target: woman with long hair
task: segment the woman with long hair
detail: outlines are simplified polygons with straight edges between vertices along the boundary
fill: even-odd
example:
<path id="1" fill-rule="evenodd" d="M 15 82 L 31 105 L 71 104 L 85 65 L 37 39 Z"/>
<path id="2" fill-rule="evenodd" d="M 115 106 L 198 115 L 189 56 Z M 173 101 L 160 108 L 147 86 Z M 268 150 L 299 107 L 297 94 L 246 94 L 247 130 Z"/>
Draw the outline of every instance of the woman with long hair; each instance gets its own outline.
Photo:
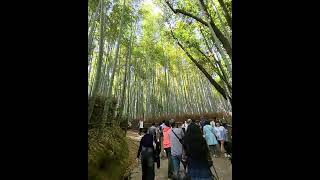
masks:
<path id="1" fill-rule="evenodd" d="M 210 165 L 208 160 L 209 154 L 209 150 L 206 141 L 203 137 L 201 132 L 200 127 L 193 123 L 192 122 L 189 126 L 184 139 L 184 143 L 187 157 L 187 173 L 189 177 L 193 180 L 212 180 L 212 175 L 210 169 Z"/>

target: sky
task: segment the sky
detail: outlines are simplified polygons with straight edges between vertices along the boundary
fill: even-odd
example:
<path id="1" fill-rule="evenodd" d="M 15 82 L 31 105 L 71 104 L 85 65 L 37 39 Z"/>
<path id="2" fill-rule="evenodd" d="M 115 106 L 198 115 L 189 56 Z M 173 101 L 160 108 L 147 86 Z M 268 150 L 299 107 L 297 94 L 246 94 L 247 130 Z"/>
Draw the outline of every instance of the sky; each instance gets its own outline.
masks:
<path id="1" fill-rule="evenodd" d="M 163 13 L 160 7 L 153 2 L 153 0 L 143 0 L 140 5 L 139 7 L 141 8 L 142 5 L 151 6 L 152 8 L 152 15 L 155 15 L 159 14 L 163 15 Z M 136 32 L 135 31 L 137 38 L 138 43 L 140 41 L 142 37 L 140 37 L 144 35 L 143 34 L 141 27 L 142 23 L 141 21 L 138 21 L 138 28 Z"/>
<path id="2" fill-rule="evenodd" d="M 147 4 L 145 5 L 149 5 L 153 6 L 153 13 L 154 15 L 159 13 L 162 14 L 163 14 L 163 13 L 160 7 L 156 5 L 153 1 L 154 0 L 144 0 L 143 3 Z"/>

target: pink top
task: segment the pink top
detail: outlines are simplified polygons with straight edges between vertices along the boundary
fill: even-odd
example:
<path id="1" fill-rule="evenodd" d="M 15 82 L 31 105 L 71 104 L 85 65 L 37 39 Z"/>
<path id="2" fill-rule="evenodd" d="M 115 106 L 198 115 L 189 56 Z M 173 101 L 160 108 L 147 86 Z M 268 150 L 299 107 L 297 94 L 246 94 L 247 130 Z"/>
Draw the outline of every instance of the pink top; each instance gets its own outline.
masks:
<path id="1" fill-rule="evenodd" d="M 164 148 L 168 148 L 171 147 L 171 143 L 169 137 L 169 133 L 171 132 L 171 128 L 166 126 L 164 126 L 163 131 L 163 146 Z"/>

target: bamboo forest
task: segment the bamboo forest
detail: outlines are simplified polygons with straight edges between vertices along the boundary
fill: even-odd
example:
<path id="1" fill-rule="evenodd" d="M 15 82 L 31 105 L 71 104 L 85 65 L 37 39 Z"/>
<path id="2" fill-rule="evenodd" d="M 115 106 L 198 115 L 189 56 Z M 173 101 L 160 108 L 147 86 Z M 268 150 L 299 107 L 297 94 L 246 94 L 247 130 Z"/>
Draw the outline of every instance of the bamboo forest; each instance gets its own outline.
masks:
<path id="1" fill-rule="evenodd" d="M 143 160 L 137 157 L 140 141 L 144 134 L 148 134 L 151 126 L 155 126 L 158 132 L 161 124 L 166 121 L 175 122 L 178 129 L 184 128 L 189 118 L 195 124 L 201 124 L 201 120 L 223 124 L 228 133 L 228 144 L 232 143 L 232 0 L 89 0 L 88 5 L 88 139 L 89 143 L 88 156 L 88 163 L 89 179 L 102 180 L 143 179 L 184 179 L 180 176 L 175 178 L 168 176 L 171 160 L 165 148 L 161 146 L 160 168 L 155 161 L 153 169 L 153 177 L 147 176 L 149 171 L 142 168 Z M 218 156 L 213 156 L 212 179 L 231 179 L 231 164 L 227 147 Z M 179 172 L 184 172 L 184 168 L 181 164 Z M 187 174 L 192 171 L 187 167 Z"/>

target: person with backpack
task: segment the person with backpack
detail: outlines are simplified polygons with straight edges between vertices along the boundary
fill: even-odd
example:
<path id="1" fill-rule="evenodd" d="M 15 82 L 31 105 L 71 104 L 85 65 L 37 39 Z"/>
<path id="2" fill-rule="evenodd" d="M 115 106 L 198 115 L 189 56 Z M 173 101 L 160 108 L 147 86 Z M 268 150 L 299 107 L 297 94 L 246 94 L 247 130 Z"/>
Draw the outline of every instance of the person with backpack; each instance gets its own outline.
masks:
<path id="1" fill-rule="evenodd" d="M 176 127 L 176 124 L 174 120 L 171 120 L 170 122 L 171 128 L 171 132 L 169 132 L 169 139 L 171 143 L 171 155 L 173 167 L 173 179 L 177 179 L 179 178 L 180 162 L 182 162 L 183 144 L 182 140 L 184 136 L 184 133 L 182 129 Z"/>

